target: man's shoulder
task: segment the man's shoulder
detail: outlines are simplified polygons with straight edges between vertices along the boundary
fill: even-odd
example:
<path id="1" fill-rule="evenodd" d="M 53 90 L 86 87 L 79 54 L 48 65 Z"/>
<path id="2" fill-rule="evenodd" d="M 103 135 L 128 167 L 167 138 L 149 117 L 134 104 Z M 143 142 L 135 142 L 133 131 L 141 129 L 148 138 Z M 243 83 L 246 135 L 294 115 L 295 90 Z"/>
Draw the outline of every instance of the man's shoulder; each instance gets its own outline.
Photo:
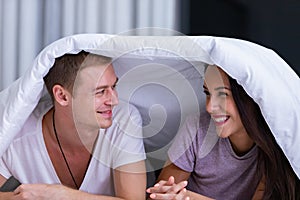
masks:
<path id="1" fill-rule="evenodd" d="M 13 141 L 22 140 L 28 137 L 33 136 L 37 134 L 41 134 L 42 132 L 42 119 L 48 109 L 49 111 L 49 104 L 44 102 L 40 102 L 37 106 L 29 116 L 25 122 L 19 133 L 18 133 L 14 139 L 15 140 Z"/>
<path id="2" fill-rule="evenodd" d="M 119 124 L 128 124 L 129 122 L 132 123 L 136 124 L 141 125 L 142 121 L 141 115 L 139 111 L 133 104 L 120 101 L 120 103 L 114 108 L 113 112 L 114 116 L 113 119 L 114 123 Z"/>
<path id="3" fill-rule="evenodd" d="M 142 138 L 142 119 L 138 109 L 133 105 L 129 103 L 123 102 L 121 102 L 114 108 L 113 113 L 113 121 L 112 125 L 108 128 L 106 130 L 107 136 L 115 138 L 121 138 L 125 137 L 129 138 L 133 137 L 138 138 Z"/>

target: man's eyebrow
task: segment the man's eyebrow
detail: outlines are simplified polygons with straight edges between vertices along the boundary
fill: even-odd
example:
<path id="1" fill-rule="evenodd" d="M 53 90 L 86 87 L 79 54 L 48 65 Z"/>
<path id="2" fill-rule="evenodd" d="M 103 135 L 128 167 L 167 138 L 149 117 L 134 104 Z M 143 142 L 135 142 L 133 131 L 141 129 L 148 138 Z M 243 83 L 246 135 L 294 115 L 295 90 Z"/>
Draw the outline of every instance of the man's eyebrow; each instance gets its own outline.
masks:
<path id="1" fill-rule="evenodd" d="M 115 85 L 118 83 L 119 79 L 120 78 L 116 77 L 116 80 L 114 84 Z"/>
<path id="2" fill-rule="evenodd" d="M 94 91 L 95 91 L 106 88 L 111 87 L 108 85 L 101 85 L 103 86 L 99 86 L 94 89 Z M 116 80 L 113 85 L 114 86 L 115 86 L 119 80 L 118 76 L 117 78 L 116 76 Z"/>

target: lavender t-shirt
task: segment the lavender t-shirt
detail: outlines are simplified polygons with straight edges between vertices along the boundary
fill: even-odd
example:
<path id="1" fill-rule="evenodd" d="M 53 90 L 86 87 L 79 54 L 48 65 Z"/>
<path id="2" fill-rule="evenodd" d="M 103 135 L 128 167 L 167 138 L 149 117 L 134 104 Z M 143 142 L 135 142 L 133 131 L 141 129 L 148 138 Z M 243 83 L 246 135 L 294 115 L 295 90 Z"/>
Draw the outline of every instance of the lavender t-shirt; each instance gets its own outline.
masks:
<path id="1" fill-rule="evenodd" d="M 168 155 L 170 159 L 175 165 L 184 170 L 191 173 L 187 188 L 192 191 L 215 199 L 230 200 L 244 200 L 251 199 L 259 182 L 260 178 L 256 173 L 257 171 L 257 147 L 255 146 L 246 154 L 242 156 L 237 156 L 232 147 L 228 138 L 219 138 L 216 133 L 214 123 L 210 120 L 210 116 L 206 112 L 200 115 L 188 117 L 185 123 L 180 130 L 168 152 Z"/>

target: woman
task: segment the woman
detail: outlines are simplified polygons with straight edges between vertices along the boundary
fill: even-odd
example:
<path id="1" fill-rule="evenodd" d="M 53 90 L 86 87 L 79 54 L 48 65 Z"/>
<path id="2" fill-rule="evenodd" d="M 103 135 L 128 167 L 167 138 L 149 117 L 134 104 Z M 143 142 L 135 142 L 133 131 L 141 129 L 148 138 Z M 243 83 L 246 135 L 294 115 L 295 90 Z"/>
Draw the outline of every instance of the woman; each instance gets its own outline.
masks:
<path id="1" fill-rule="evenodd" d="M 210 116 L 203 114 L 197 117 L 187 119 L 186 123 L 180 131 L 178 136 L 168 153 L 170 161 L 162 171 L 158 179 L 160 182 L 148 190 L 152 199 L 207 199 L 206 197 L 217 199 L 284 199 L 291 200 L 300 199 L 300 185 L 298 177 L 296 176 L 287 159 L 276 142 L 258 106 L 254 101 L 235 80 L 228 76 L 221 68 L 214 66 L 210 66 L 206 69 L 205 76 L 205 81 L 203 86 L 206 97 L 206 108 L 207 112 Z M 218 140 L 207 139 L 213 132 L 219 136 Z M 186 184 L 185 180 L 188 180 L 187 191 L 185 188 Z M 213 126 L 209 125 L 211 118 L 213 121 Z"/>

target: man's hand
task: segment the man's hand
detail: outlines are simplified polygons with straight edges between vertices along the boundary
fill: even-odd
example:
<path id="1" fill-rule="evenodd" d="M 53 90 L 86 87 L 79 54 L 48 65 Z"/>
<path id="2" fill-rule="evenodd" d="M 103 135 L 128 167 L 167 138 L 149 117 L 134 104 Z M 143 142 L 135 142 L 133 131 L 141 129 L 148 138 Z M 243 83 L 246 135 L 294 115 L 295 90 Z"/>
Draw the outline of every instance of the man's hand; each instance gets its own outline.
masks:
<path id="1" fill-rule="evenodd" d="M 13 192 L 13 196 L 7 199 L 12 200 L 83 200 L 81 199 L 88 200 L 123 200 L 126 198 L 122 198 L 111 196 L 100 195 L 92 194 L 78 190 L 73 189 L 59 184 L 22 184 Z"/>
<path id="2" fill-rule="evenodd" d="M 14 196 L 13 199 L 18 200 L 30 200 L 34 199 L 39 200 L 46 200 L 52 199 L 54 200 L 73 199 L 69 197 L 74 195 L 71 194 L 77 195 L 76 194 L 77 191 L 66 187 L 62 185 L 54 184 L 56 185 L 44 184 L 22 184 L 13 192 Z"/>

